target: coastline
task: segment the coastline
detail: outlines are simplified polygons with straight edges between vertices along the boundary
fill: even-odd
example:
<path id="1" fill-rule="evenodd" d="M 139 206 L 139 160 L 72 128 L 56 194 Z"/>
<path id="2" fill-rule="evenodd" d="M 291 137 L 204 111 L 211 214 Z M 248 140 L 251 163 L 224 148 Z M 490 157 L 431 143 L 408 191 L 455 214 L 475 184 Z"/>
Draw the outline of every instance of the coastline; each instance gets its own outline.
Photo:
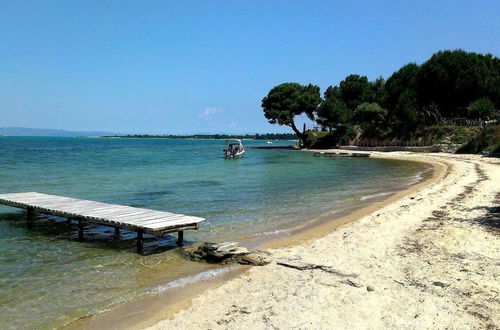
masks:
<path id="1" fill-rule="evenodd" d="M 173 317 L 176 313 L 189 307 L 194 299 L 231 281 L 247 275 L 251 268 L 247 266 L 232 266 L 216 276 L 209 276 L 205 279 L 179 287 L 169 289 L 153 295 L 147 295 L 126 303 L 107 312 L 89 316 L 71 323 L 66 328 L 81 328 L 85 329 L 104 328 L 121 329 L 126 328 L 133 329 L 151 326 L 163 320 Z M 442 163 L 402 157 L 388 157 L 383 154 L 375 157 L 411 161 L 423 162 L 432 166 L 432 170 L 423 177 L 419 182 L 393 194 L 381 201 L 369 203 L 365 206 L 359 207 L 341 214 L 335 214 L 325 217 L 319 221 L 311 222 L 304 226 L 290 230 L 284 235 L 279 235 L 271 240 L 267 239 L 263 242 L 257 238 L 257 242 L 242 241 L 242 245 L 256 247 L 260 249 L 281 249 L 306 243 L 323 237 L 338 228 L 349 224 L 412 193 L 441 179 L 446 173 L 446 168 Z"/>
<path id="2" fill-rule="evenodd" d="M 389 157 L 417 158 L 421 160 L 448 164 L 441 177 L 377 210 L 335 230 L 322 237 L 292 247 L 271 249 L 273 261 L 269 266 L 256 267 L 214 289 L 201 293 L 188 308 L 183 308 L 170 318 L 156 324 L 152 329 L 187 328 L 246 328 L 250 325 L 259 328 L 323 327 L 338 328 L 496 328 L 500 323 L 500 308 L 497 300 L 500 289 L 498 264 L 500 257 L 498 219 L 500 168 L 499 159 L 487 159 L 474 155 L 392 153 Z"/>
<path id="3" fill-rule="evenodd" d="M 291 231 L 291 235 L 286 237 L 282 237 L 262 245 L 258 248 L 264 249 L 269 248 L 283 248 L 307 243 L 324 236 L 340 227 L 355 221 L 388 205 L 442 179 L 447 173 L 449 165 L 444 163 L 428 161 L 424 161 L 419 159 L 400 157 L 392 157 L 381 152 L 380 154 L 371 154 L 371 158 L 389 159 L 418 162 L 427 164 L 432 166 L 432 170 L 424 176 L 422 180 L 392 194 L 380 202 L 371 203 L 366 206 L 352 210 L 346 214 L 331 217 L 325 221 L 309 225 L 299 229 Z M 343 152 L 347 150 L 335 149 L 328 149 L 320 151 L 334 152 Z M 317 152 L 321 150 L 310 149 L 305 152 Z"/>

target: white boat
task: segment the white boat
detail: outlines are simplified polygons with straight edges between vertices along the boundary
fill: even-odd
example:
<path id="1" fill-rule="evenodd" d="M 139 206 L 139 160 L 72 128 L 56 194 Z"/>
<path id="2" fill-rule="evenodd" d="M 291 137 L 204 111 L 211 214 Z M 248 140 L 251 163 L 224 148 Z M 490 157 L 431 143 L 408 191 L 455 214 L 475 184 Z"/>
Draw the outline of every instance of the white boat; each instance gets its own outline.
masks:
<path id="1" fill-rule="evenodd" d="M 267 145 L 268 143 L 269 145 L 274 143 L 271 141 L 267 141 Z"/>
<path id="2" fill-rule="evenodd" d="M 226 148 L 224 150 L 223 148 L 224 156 L 224 157 L 228 158 L 232 158 L 241 157 L 245 152 L 245 150 L 242 144 L 240 139 L 230 139 L 225 141 L 228 143 Z"/>

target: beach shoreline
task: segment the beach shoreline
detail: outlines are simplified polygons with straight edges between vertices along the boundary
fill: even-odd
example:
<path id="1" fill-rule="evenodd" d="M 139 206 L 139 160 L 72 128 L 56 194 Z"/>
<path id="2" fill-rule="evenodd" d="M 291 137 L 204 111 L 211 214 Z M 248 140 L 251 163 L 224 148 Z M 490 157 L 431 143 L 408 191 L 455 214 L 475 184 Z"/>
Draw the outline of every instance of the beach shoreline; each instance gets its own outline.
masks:
<path id="1" fill-rule="evenodd" d="M 371 158 L 387 159 L 418 162 L 432 166 L 432 170 L 425 175 L 419 182 L 412 184 L 405 189 L 396 192 L 379 202 L 371 203 L 367 205 L 353 210 L 347 213 L 332 217 L 327 220 L 320 223 L 315 223 L 296 230 L 292 230 L 290 235 L 286 237 L 282 237 L 266 243 L 258 248 L 283 248 L 307 243 L 324 236 L 340 227 L 355 221 L 388 205 L 404 197 L 409 195 L 422 188 L 442 179 L 446 175 L 450 165 L 446 163 L 420 159 L 397 156 L 392 156 L 391 154 L 380 152 L 382 153 L 371 153 Z M 339 149 L 333 149 L 321 150 L 312 149 L 303 151 L 308 152 L 348 152 L 350 151 Z"/>
<path id="2" fill-rule="evenodd" d="M 173 288 L 157 294 L 145 296 L 117 307 L 108 312 L 94 315 L 73 322 L 66 328 L 141 328 L 153 325 L 162 320 L 170 318 L 176 313 L 189 307 L 193 299 L 206 292 L 217 288 L 234 279 L 245 275 L 252 268 L 244 266 L 235 266 L 221 274 L 181 287 Z M 397 192 L 380 202 L 370 203 L 366 206 L 358 208 L 345 214 L 336 214 L 316 222 L 312 222 L 305 226 L 291 230 L 286 234 L 258 245 L 258 249 L 271 249 L 284 248 L 306 243 L 322 237 L 338 228 L 369 214 L 442 178 L 446 173 L 446 167 L 440 162 L 416 159 L 408 159 L 408 157 L 398 157 L 382 155 L 372 155 L 376 158 L 387 158 L 401 160 L 423 162 L 432 166 L 432 170 L 419 182 Z"/>
<path id="3" fill-rule="evenodd" d="M 447 164 L 446 170 L 440 178 L 320 238 L 290 247 L 270 249 L 273 261 L 270 265 L 254 268 L 214 289 L 206 291 L 193 300 L 190 306 L 179 311 L 172 317 L 156 324 L 152 329 L 187 328 L 200 328 L 243 329 L 251 325 L 257 328 L 316 328 L 320 327 L 341 328 L 494 328 L 499 326 L 500 308 L 498 302 L 499 250 L 498 211 L 500 192 L 497 184 L 500 180 L 500 160 L 471 155 L 391 153 L 381 156 L 411 158 Z"/>

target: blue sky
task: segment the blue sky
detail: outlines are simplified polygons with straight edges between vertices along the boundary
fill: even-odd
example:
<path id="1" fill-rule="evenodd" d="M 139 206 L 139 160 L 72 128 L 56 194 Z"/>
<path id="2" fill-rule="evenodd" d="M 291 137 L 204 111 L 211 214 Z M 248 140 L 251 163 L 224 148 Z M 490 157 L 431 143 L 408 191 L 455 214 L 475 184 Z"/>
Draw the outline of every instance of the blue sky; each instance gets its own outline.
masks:
<path id="1" fill-rule="evenodd" d="M 323 89 L 336 84 L 351 72 L 366 75 L 370 80 L 380 76 L 387 78 L 394 70 L 409 62 L 421 63 L 437 50 L 461 48 L 470 51 L 500 55 L 500 1 L 270 1 L 48 1 L 0 1 L 0 126 L 17 126 L 79 130 L 100 130 L 129 133 L 159 133 L 163 134 L 218 133 L 289 132 L 288 128 L 268 125 L 260 107 L 261 100 L 274 85 L 284 82 L 314 83 Z"/>

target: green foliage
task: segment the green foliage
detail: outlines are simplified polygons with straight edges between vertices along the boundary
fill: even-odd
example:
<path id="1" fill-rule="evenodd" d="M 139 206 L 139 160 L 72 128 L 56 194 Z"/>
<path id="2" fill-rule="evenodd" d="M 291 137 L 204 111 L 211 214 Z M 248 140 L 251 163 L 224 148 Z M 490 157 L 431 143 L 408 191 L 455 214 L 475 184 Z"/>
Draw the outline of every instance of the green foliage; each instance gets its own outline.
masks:
<path id="1" fill-rule="evenodd" d="M 488 145 L 484 134 L 480 134 L 479 136 L 474 138 L 470 140 L 464 145 L 459 148 L 456 152 L 458 154 L 477 154 L 482 152 Z"/>
<path id="2" fill-rule="evenodd" d="M 368 102 L 373 102 L 375 95 L 372 85 L 368 80 L 366 76 L 361 76 L 353 74 L 346 77 L 339 85 L 339 91 L 342 98 L 345 103 L 349 109 L 353 110 L 357 108 L 361 103 Z"/>
<path id="3" fill-rule="evenodd" d="M 432 125 L 418 130 L 410 136 L 414 137 L 424 138 L 428 140 L 436 142 L 441 141 L 447 139 L 451 142 L 457 144 L 462 144 L 466 143 L 473 138 L 475 138 L 479 135 L 481 130 L 480 127 L 474 126 L 465 126 L 443 125 Z"/>
<path id="4" fill-rule="evenodd" d="M 499 154 L 500 152 L 500 126 L 496 125 L 498 126 L 490 126 L 488 127 L 484 130 L 485 134 L 485 138 L 486 142 L 488 145 L 485 149 L 485 151 L 491 152 L 495 154 Z"/>
<path id="5" fill-rule="evenodd" d="M 500 126 L 490 126 L 483 129 L 483 128 L 476 126 L 457 126 L 449 125 L 443 126 L 433 125 L 418 131 L 413 135 L 416 137 L 423 137 L 434 142 L 447 140 L 453 143 L 462 145 L 457 151 L 457 153 L 470 153 L 475 154 L 484 151 L 494 151 L 500 141 Z"/>
<path id="6" fill-rule="evenodd" d="M 471 103 L 470 104 L 468 108 L 469 114 L 469 116 L 472 118 L 486 119 L 492 116 L 495 110 L 493 102 L 488 98 L 481 98 Z"/>
<path id="7" fill-rule="evenodd" d="M 500 141 L 499 141 L 494 144 L 488 146 L 485 150 L 494 154 L 500 154 Z"/>
<path id="8" fill-rule="evenodd" d="M 268 94 L 262 101 L 262 106 L 265 116 L 271 124 L 274 124 L 290 126 L 299 137 L 302 137 L 302 133 L 296 128 L 294 121 L 295 116 L 305 113 L 310 119 L 314 120 L 314 113 L 321 100 L 319 91 L 319 87 L 311 84 L 307 85 L 301 85 L 297 83 L 283 83 L 271 89 Z"/>
<path id="9" fill-rule="evenodd" d="M 353 125 L 349 124 L 345 126 L 340 126 L 336 129 L 329 133 L 327 132 L 319 132 L 313 135 L 311 139 L 311 147 L 316 148 L 328 148 L 334 146 L 346 144 L 356 135 L 356 131 Z"/>
<path id="10" fill-rule="evenodd" d="M 372 101 L 377 103 L 385 107 L 388 97 L 388 93 L 386 89 L 386 81 L 381 77 L 380 77 L 371 83 L 371 87 L 373 92 L 373 99 Z M 370 100 L 365 100 L 368 101 Z"/>
<path id="11" fill-rule="evenodd" d="M 378 103 L 368 103 L 366 102 L 359 105 L 354 112 L 353 121 L 358 124 L 362 127 L 364 131 L 364 135 L 368 137 L 380 136 L 384 129 L 383 124 L 387 115 L 387 111 L 381 107 Z"/>
<path id="12" fill-rule="evenodd" d="M 305 137 L 304 136 L 305 143 L 306 145 L 311 146 L 317 147 L 318 145 L 318 141 L 321 141 L 331 135 L 327 132 L 323 132 L 307 131 Z"/>
<path id="13" fill-rule="evenodd" d="M 383 123 L 387 114 L 387 110 L 383 109 L 379 104 L 374 102 L 370 103 L 365 102 L 359 105 L 356 109 L 354 113 L 353 119 L 355 123 L 362 124 L 378 124 Z"/>
<path id="14" fill-rule="evenodd" d="M 337 85 L 328 87 L 322 100 L 319 95 L 319 87 L 310 84 L 306 86 L 295 83 L 286 83 L 274 87 L 262 101 L 265 116 L 271 124 L 289 125 L 300 138 L 304 138 L 303 134 L 297 130 L 293 121 L 294 116 L 304 113 L 313 118 L 316 112 L 318 124 L 330 128 L 331 135 L 320 138 L 317 143 L 324 141 L 339 141 L 350 135 L 346 132 L 348 127 L 360 129 L 355 139 L 372 138 L 398 140 L 412 140 L 431 126 L 439 123 L 462 124 L 472 124 L 471 119 L 493 118 L 500 107 L 500 59 L 488 54 L 481 54 L 459 50 L 446 50 L 435 53 L 421 65 L 410 63 L 403 66 L 392 74 L 386 81 L 381 77 L 370 82 L 366 76 L 350 74 Z M 484 147 L 482 141 L 470 142 L 480 134 L 473 129 L 453 128 L 446 137 L 457 143 L 471 142 L 469 151 Z M 418 136 L 419 141 L 430 141 L 427 137 Z M 430 138 L 441 132 L 428 132 Z M 466 136 L 465 131 L 469 131 L 474 136 Z M 486 145 L 492 145 L 489 140 Z"/>
<path id="15" fill-rule="evenodd" d="M 334 128 L 343 125 L 347 124 L 350 120 L 352 116 L 352 112 L 347 106 L 340 96 L 337 87 L 329 87 L 325 93 L 325 97 L 319 106 L 317 110 L 317 122 L 322 125 L 327 127 Z"/>
<path id="16" fill-rule="evenodd" d="M 405 135 L 414 129 L 420 117 L 416 91 L 416 76 L 419 69 L 418 65 L 414 63 L 406 64 L 390 76 L 385 85 L 387 96 L 385 105 L 389 111 L 388 119 L 390 125 L 398 135 Z"/>
<path id="17" fill-rule="evenodd" d="M 494 57 L 490 54 L 484 55 L 460 50 L 448 51 L 436 52 L 429 60 L 422 64 L 417 74 L 417 81 L 416 88 L 420 106 L 424 106 L 433 103 L 438 107 L 442 117 L 458 117 L 463 116 L 470 102 L 487 96 L 496 106 L 500 106 L 500 59 Z"/>
<path id="18" fill-rule="evenodd" d="M 414 63 L 410 63 L 405 65 L 391 75 L 387 80 L 385 87 L 387 94 L 387 101 L 386 106 L 391 109 L 396 108 L 400 101 L 401 95 L 406 92 L 410 91 L 416 95 L 415 88 L 416 90 L 416 84 L 417 74 L 419 70 L 419 66 Z"/>

